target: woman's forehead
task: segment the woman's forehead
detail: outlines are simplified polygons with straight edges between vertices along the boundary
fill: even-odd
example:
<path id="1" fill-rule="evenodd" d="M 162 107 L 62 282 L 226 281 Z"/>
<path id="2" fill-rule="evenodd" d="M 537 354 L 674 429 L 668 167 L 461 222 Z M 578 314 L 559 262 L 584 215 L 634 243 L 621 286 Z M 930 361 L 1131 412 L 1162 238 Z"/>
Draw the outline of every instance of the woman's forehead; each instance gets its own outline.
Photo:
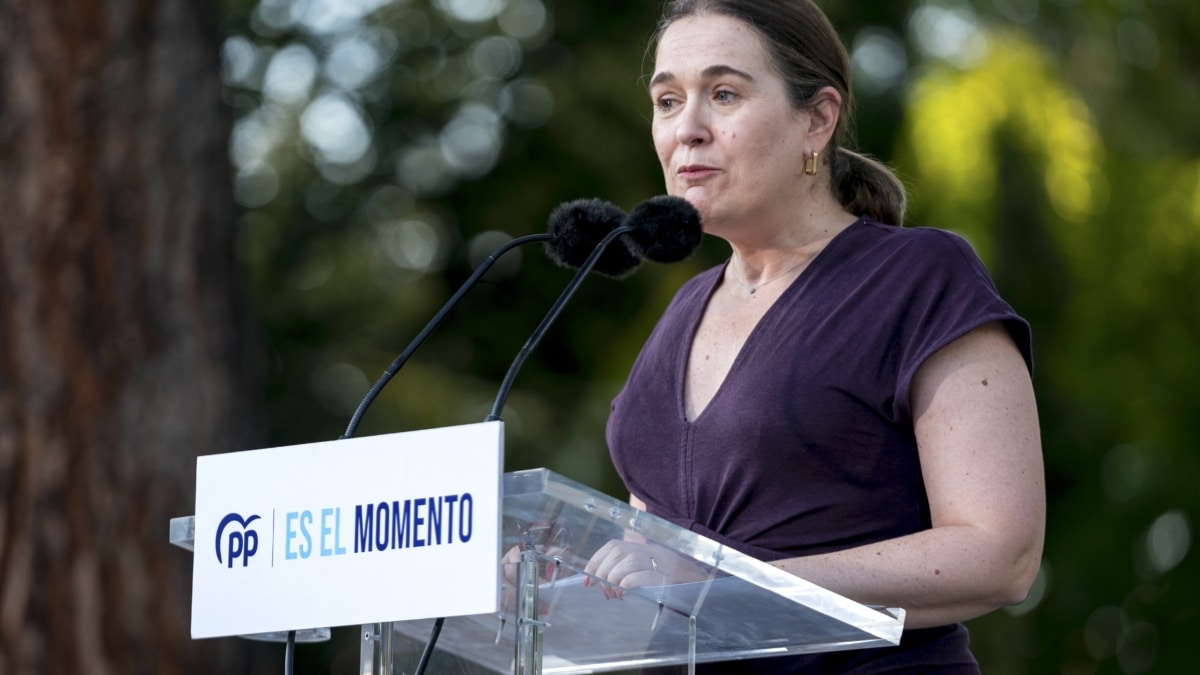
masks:
<path id="1" fill-rule="evenodd" d="M 672 23 L 663 33 L 657 47 L 653 79 L 660 79 L 662 74 L 681 76 L 684 70 L 691 71 L 708 69 L 714 66 L 721 66 L 752 74 L 770 66 L 767 52 L 761 36 L 752 28 L 741 20 L 722 15 L 710 14 L 682 18 Z"/>

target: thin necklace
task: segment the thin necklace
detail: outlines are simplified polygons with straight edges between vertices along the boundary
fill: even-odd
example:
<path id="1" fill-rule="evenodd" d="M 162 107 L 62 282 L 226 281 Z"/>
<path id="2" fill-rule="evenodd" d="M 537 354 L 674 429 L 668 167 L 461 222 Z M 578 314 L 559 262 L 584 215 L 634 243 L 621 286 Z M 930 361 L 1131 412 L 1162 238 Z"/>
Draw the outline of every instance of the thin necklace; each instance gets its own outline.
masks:
<path id="1" fill-rule="evenodd" d="M 736 283 L 744 289 L 748 294 L 753 295 L 760 289 L 789 274 L 807 262 L 811 261 L 812 256 L 803 258 L 795 264 L 767 280 L 752 286 L 744 283 L 736 274 L 730 275 Z"/>

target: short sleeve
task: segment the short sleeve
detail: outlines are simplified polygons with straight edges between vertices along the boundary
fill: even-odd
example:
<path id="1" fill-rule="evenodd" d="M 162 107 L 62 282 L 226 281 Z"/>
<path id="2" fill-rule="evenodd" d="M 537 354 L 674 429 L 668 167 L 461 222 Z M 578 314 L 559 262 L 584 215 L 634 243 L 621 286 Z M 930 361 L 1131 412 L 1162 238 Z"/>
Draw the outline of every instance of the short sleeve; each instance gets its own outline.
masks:
<path id="1" fill-rule="evenodd" d="M 921 365 L 936 352 L 967 333 L 988 323 L 999 321 L 1004 325 L 1023 357 L 1031 373 L 1033 368 L 1031 328 L 1000 296 L 986 267 L 966 240 L 951 232 L 929 228 L 916 228 L 921 234 L 905 241 L 909 292 L 899 295 L 902 306 L 898 308 L 899 368 L 894 403 L 903 419 L 911 419 L 910 398 L 912 381 Z"/>

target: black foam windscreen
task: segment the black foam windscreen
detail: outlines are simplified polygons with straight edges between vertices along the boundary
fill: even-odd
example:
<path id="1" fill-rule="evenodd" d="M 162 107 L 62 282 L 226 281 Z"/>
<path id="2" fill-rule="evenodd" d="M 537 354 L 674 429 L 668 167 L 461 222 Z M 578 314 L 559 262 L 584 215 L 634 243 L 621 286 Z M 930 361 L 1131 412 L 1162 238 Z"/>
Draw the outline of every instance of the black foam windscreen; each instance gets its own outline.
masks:
<path id="1" fill-rule="evenodd" d="M 672 263 L 684 260 L 697 250 L 703 237 L 701 218 L 697 210 L 683 198 L 663 195 L 645 200 L 633 209 L 626 222 L 638 229 L 625 235 L 633 254 L 648 260 L 663 263 Z"/>
<path id="2" fill-rule="evenodd" d="M 594 198 L 565 202 L 554 209 L 548 218 L 548 230 L 553 239 L 545 243 L 546 254 L 558 265 L 572 269 L 579 268 L 605 236 L 624 223 L 628 216 L 623 210 L 609 202 Z M 621 238 L 610 244 L 597 261 L 593 271 L 608 277 L 619 279 L 626 277 L 637 269 L 642 261 L 641 257 L 630 250 L 628 243 Z"/>

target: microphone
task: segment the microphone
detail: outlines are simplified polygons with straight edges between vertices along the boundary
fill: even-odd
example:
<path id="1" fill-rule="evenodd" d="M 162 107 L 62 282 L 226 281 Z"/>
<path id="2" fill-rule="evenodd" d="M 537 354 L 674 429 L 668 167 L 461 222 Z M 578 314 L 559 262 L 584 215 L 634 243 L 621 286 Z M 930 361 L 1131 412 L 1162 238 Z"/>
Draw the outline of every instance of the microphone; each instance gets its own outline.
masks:
<path id="1" fill-rule="evenodd" d="M 689 202 L 680 197 L 663 195 L 650 198 L 637 205 L 630 214 L 629 221 L 637 228 L 624 237 L 629 248 L 639 257 L 656 262 L 669 264 L 682 261 L 694 253 L 700 245 L 703 234 L 700 214 Z"/>
<path id="2" fill-rule="evenodd" d="M 558 265 L 570 269 L 576 269 L 582 266 L 604 237 L 628 218 L 624 211 L 609 202 L 594 198 L 577 200 L 561 204 L 551 213 L 549 231 L 555 238 L 545 243 L 546 255 Z M 597 261 L 593 270 L 601 275 L 616 279 L 622 279 L 628 276 L 641 265 L 642 257 L 631 250 L 628 241 L 623 240 L 619 245 L 613 245 L 605 249 Z"/>
<path id="3" fill-rule="evenodd" d="M 690 203 L 680 197 L 658 196 L 647 200 L 636 206 L 620 226 L 602 237 L 515 358 L 501 385 L 492 409 L 485 421 L 498 421 L 518 371 L 580 285 L 584 277 L 595 267 L 609 245 L 618 238 L 623 238 L 627 246 L 635 256 L 667 263 L 678 262 L 690 256 L 699 246 L 703 234 L 700 215 Z"/>
<path id="4" fill-rule="evenodd" d="M 353 436 L 367 409 L 394 375 L 429 336 L 444 320 L 470 289 L 474 287 L 501 256 L 513 249 L 528 243 L 544 242 L 548 253 L 560 265 L 576 267 L 588 261 L 588 256 L 596 247 L 595 243 L 617 229 L 627 218 L 625 212 L 617 206 L 599 199 L 585 199 L 561 204 L 553 210 L 548 220 L 548 233 L 528 235 L 511 240 L 498 248 L 481 263 L 407 347 L 389 366 L 362 399 L 340 439 L 347 439 Z M 610 255 L 593 262 L 598 272 L 616 278 L 627 277 L 642 261 L 624 244 L 614 247 Z"/>

